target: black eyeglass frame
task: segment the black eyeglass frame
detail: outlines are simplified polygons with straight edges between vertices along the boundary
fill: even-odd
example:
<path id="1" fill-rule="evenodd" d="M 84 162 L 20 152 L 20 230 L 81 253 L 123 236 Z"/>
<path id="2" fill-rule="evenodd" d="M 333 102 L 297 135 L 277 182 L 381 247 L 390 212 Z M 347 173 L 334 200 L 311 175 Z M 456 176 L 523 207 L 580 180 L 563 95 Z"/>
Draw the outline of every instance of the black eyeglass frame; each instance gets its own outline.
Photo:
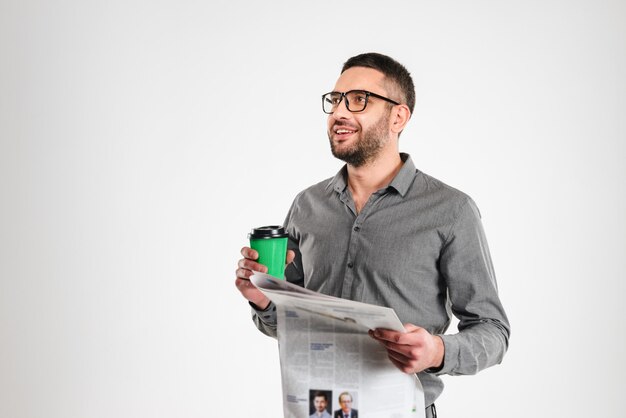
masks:
<path id="1" fill-rule="evenodd" d="M 353 113 L 357 113 L 362 112 L 367 108 L 368 101 L 370 96 L 386 101 L 395 105 L 400 105 L 400 103 L 388 98 L 366 90 L 355 89 L 345 92 L 341 92 L 333 91 L 326 93 L 322 95 L 322 109 L 324 113 L 329 114 L 333 114 L 335 111 L 327 112 L 324 107 L 324 103 L 325 97 L 333 93 L 341 95 L 337 106 L 339 106 L 344 99 L 347 110 Z M 362 110 L 355 111 L 351 110 L 349 100 L 347 99 L 347 95 L 354 92 L 360 92 L 365 94 L 365 103 Z"/>

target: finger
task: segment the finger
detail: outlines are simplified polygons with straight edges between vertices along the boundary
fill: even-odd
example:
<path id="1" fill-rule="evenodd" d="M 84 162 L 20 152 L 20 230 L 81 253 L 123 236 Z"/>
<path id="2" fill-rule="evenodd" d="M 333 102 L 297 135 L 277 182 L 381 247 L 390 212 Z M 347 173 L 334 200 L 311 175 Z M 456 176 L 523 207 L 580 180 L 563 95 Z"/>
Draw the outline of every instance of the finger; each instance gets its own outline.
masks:
<path id="1" fill-rule="evenodd" d="M 406 373 L 416 373 L 421 371 L 426 368 L 423 357 L 407 357 L 401 354 L 393 352 L 388 352 L 388 358 L 399 368 Z"/>
<path id="2" fill-rule="evenodd" d="M 398 369 L 404 373 L 409 374 L 414 373 L 416 372 L 414 368 L 409 364 L 406 364 L 390 356 L 388 356 L 390 360 Z"/>
<path id="3" fill-rule="evenodd" d="M 373 337 L 384 344 L 387 348 L 401 353 L 409 357 L 415 357 L 410 352 L 416 349 L 422 350 L 426 342 L 427 331 L 422 328 L 416 327 L 416 329 L 409 333 L 402 333 L 386 330 L 375 330 Z"/>
<path id="4" fill-rule="evenodd" d="M 260 264 L 252 260 L 245 258 L 240 260 L 239 259 L 238 266 L 239 268 L 246 269 L 263 273 L 267 273 L 268 269 L 265 265 Z"/>
<path id="5" fill-rule="evenodd" d="M 396 361 L 397 363 L 405 365 L 409 365 L 410 363 L 413 359 L 411 359 L 407 357 L 400 353 L 393 351 L 388 351 L 388 354 L 387 352 L 389 358 Z"/>
<path id="6" fill-rule="evenodd" d="M 236 284 L 237 289 L 242 290 L 250 287 L 251 283 L 249 280 L 244 279 L 237 277 L 235 281 L 235 286 Z"/>
<path id="7" fill-rule="evenodd" d="M 399 344 L 387 341 L 381 341 L 389 353 L 396 353 L 403 358 L 408 359 L 415 360 L 419 359 L 422 352 L 423 348 L 421 343 L 417 343 L 412 345 L 403 344 Z"/>
<path id="8" fill-rule="evenodd" d="M 253 260 L 257 260 L 259 255 L 257 251 L 252 249 L 249 247 L 242 247 L 241 251 L 240 252 L 243 257 Z"/>
<path id="9" fill-rule="evenodd" d="M 409 362 L 419 360 L 421 349 L 419 346 L 415 346 L 395 343 L 390 341 L 378 339 L 375 338 L 378 342 L 384 346 L 387 351 L 388 356 L 394 358 L 398 361 L 404 364 L 409 364 Z M 370 335 L 375 331 L 369 331 Z"/>
<path id="10" fill-rule="evenodd" d="M 400 344 L 404 343 L 405 338 L 403 338 L 406 334 L 392 330 L 379 328 L 373 331 L 370 335 L 374 338 L 380 341 L 386 341 L 395 343 Z"/>
<path id="11" fill-rule="evenodd" d="M 255 273 L 251 270 L 242 268 L 238 268 L 236 271 L 236 277 L 239 278 L 247 280 L 249 280 L 249 278 Z"/>
<path id="12" fill-rule="evenodd" d="M 235 272 L 235 277 L 237 277 L 241 279 L 250 280 L 250 277 L 254 274 L 260 270 L 255 270 L 240 268 L 238 268 Z"/>
<path id="13" fill-rule="evenodd" d="M 259 291 L 258 290 L 254 285 L 253 283 L 246 279 L 237 278 L 235 282 L 235 286 L 243 296 L 244 295 L 248 300 L 251 297 L 245 295 L 251 295 L 250 291 L 255 290 Z"/>
<path id="14" fill-rule="evenodd" d="M 290 264 L 295 258 L 295 252 L 292 250 L 288 250 L 286 256 L 286 264 Z"/>
<path id="15" fill-rule="evenodd" d="M 374 337 L 398 343 L 410 344 L 417 339 L 423 339 L 424 334 L 430 334 L 424 328 L 408 323 L 404 325 L 406 332 L 404 333 L 396 331 L 385 329 L 376 329 L 374 333 Z"/>

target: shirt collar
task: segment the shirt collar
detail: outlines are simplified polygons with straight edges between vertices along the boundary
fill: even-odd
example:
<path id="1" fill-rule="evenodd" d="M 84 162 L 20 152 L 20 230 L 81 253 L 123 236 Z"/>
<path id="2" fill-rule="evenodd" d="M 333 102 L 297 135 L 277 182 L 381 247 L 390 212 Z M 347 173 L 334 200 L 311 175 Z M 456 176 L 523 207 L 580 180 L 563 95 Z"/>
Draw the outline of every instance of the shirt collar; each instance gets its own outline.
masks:
<path id="1" fill-rule="evenodd" d="M 395 189 L 403 198 L 405 196 L 414 180 L 416 172 L 416 168 L 409 154 L 405 153 L 400 153 L 401 160 L 404 162 L 400 170 L 391 182 L 388 187 Z M 336 192 L 341 193 L 347 188 L 347 165 L 344 165 L 334 177 L 329 182 L 328 187 L 332 187 Z"/>

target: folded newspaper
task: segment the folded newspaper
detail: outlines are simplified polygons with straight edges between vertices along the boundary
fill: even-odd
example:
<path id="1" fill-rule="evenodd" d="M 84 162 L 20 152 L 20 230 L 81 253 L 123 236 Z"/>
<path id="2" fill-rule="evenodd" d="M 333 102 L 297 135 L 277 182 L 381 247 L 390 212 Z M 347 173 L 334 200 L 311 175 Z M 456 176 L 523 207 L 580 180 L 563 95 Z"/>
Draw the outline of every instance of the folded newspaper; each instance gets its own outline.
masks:
<path id="1" fill-rule="evenodd" d="M 277 307 L 278 321 L 278 336 L 282 381 L 284 418 L 316 418 L 343 417 L 350 410 L 350 418 L 421 418 L 425 416 L 424 396 L 422 387 L 417 376 L 403 373 L 391 363 L 383 346 L 367 334 L 369 329 L 384 328 L 404 332 L 404 328 L 393 309 L 333 297 L 315 292 L 262 273 L 251 275 L 251 282 L 264 293 Z"/>

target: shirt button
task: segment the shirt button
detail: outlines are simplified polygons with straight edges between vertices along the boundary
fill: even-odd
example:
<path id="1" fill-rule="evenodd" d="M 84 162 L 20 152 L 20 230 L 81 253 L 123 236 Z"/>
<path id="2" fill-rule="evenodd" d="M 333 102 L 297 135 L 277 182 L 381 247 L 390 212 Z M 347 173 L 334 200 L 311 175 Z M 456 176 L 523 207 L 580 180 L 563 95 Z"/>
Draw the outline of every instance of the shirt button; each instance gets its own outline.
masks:
<path id="1" fill-rule="evenodd" d="M 353 268 L 353 264 L 354 263 L 350 262 L 347 264 L 348 268 Z"/>
<path id="2" fill-rule="evenodd" d="M 358 226 L 356 226 L 352 229 L 356 232 L 358 232 L 360 229 L 360 227 Z"/>

